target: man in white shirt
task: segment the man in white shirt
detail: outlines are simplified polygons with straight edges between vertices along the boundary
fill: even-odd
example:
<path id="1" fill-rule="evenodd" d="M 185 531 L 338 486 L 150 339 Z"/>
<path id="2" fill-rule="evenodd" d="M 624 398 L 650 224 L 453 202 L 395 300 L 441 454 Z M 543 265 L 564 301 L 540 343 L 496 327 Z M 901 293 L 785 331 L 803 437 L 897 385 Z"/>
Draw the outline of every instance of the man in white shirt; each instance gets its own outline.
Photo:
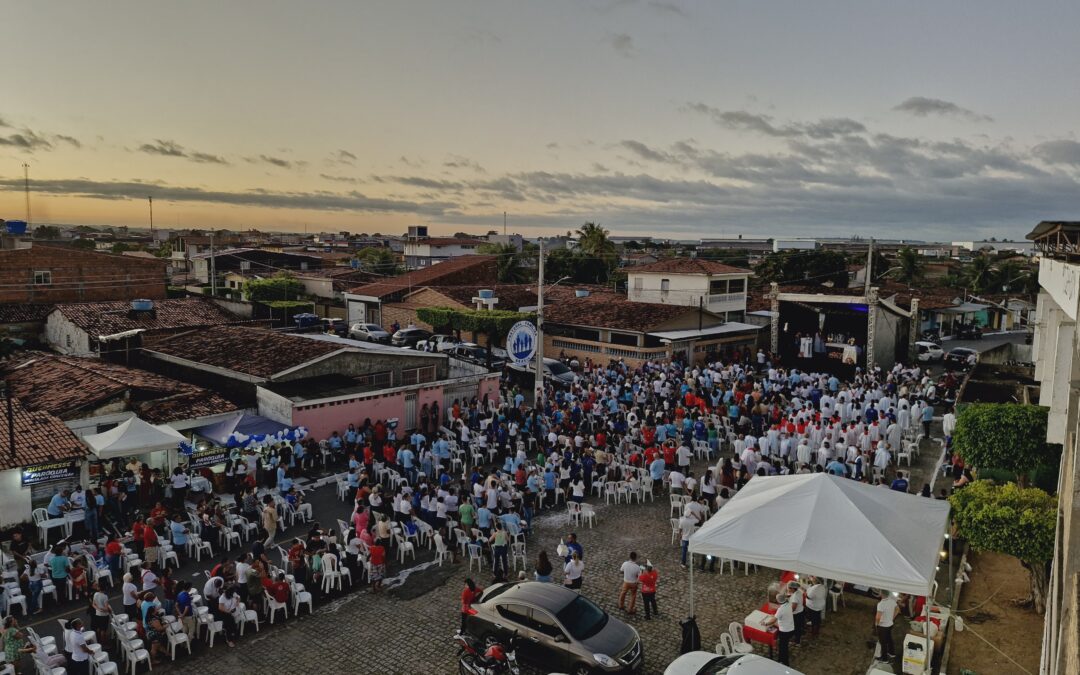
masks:
<path id="1" fill-rule="evenodd" d="M 691 449 L 687 445 L 683 444 L 676 450 L 676 460 L 680 471 L 686 473 L 691 463 L 692 453 Z"/>
<path id="2" fill-rule="evenodd" d="M 944 414 L 942 424 L 943 428 L 943 432 L 946 438 L 952 437 L 955 431 L 956 425 L 956 416 L 951 408 Z"/>
<path id="3" fill-rule="evenodd" d="M 793 640 L 796 645 L 801 644 L 801 640 L 804 629 L 806 615 L 804 611 L 805 607 L 805 593 L 799 582 L 795 581 L 789 582 L 787 591 L 794 620 L 794 631 Z"/>
<path id="4" fill-rule="evenodd" d="M 764 620 L 767 625 L 775 625 L 778 632 L 778 657 L 781 664 L 789 666 L 789 646 L 795 630 L 795 622 L 792 607 L 787 596 L 782 593 L 777 596 L 776 600 L 779 606 L 774 615 Z"/>
<path id="5" fill-rule="evenodd" d="M 899 612 L 899 607 L 893 594 L 887 591 L 881 591 L 884 595 L 877 605 L 875 616 L 875 629 L 880 647 L 880 660 L 891 660 L 896 657 L 892 634 L 892 628 L 896 617 Z"/>
<path id="6" fill-rule="evenodd" d="M 682 550 L 681 563 L 683 567 L 687 566 L 689 540 L 694 531 L 699 524 L 698 519 L 684 512 L 684 515 L 679 519 L 678 524 L 681 535 L 681 544 Z"/>
<path id="7" fill-rule="evenodd" d="M 69 624 L 68 638 L 66 644 L 70 649 L 70 658 L 71 666 L 68 671 L 74 675 L 89 675 L 89 660 L 91 653 L 87 646 L 86 638 L 83 632 L 84 627 L 82 619 L 76 617 Z"/>
<path id="8" fill-rule="evenodd" d="M 807 617 L 811 625 L 811 636 L 815 637 L 819 634 L 823 612 L 825 608 L 828 595 L 828 591 L 818 578 L 814 577 L 809 577 L 807 581 L 809 585 L 805 592 L 806 610 Z"/>
<path id="9" fill-rule="evenodd" d="M 684 488 L 686 478 L 684 474 L 677 470 L 669 472 L 670 489 L 672 494 L 681 494 Z"/>
<path id="10" fill-rule="evenodd" d="M 630 552 L 628 560 L 621 564 L 620 570 L 623 576 L 623 581 L 620 592 L 618 603 L 619 609 L 625 609 L 630 615 L 635 613 L 638 584 L 641 569 L 637 562 L 637 556 L 636 552 Z M 629 593 L 629 608 L 625 607 L 625 599 Z"/>

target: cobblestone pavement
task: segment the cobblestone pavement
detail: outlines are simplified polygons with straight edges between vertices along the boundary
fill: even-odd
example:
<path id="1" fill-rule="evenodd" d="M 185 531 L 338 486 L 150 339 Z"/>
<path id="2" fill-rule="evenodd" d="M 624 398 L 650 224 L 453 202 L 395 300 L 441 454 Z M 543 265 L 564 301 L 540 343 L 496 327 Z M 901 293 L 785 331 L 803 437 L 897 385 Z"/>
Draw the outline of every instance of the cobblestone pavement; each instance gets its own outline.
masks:
<path id="1" fill-rule="evenodd" d="M 272 626 L 265 624 L 257 635 L 249 633 L 231 649 L 220 643 L 211 651 L 197 641 L 194 657 L 181 656 L 175 665 L 159 667 L 154 672 L 214 673 L 302 672 L 407 674 L 456 672 L 456 650 L 451 638 L 457 626 L 459 595 L 469 567 L 464 563 L 430 566 L 431 553 L 423 549 L 416 564 L 409 560 L 406 568 L 425 567 L 411 572 L 401 586 L 376 594 L 364 588 L 331 600 L 316 601 L 315 612 Z M 593 496 L 598 518 L 595 528 L 572 528 L 564 508 L 542 513 L 528 542 L 528 573 L 542 547 L 552 558 L 560 537 L 575 529 L 585 550 L 584 594 L 639 630 L 645 646 L 645 673 L 660 673 L 678 655 L 681 633 L 679 621 L 689 613 L 689 575 L 679 564 L 679 548 L 671 543 L 667 496 L 642 504 L 605 504 Z M 792 666 L 809 675 L 820 673 L 864 674 L 874 652 L 871 634 L 874 602 L 848 593 L 847 606 L 836 613 L 828 612 L 822 635 L 794 649 Z M 739 569 L 734 573 L 695 573 L 696 609 L 704 648 L 711 650 L 731 621 L 740 621 L 765 600 L 767 585 L 779 577 L 776 569 Z M 646 622 L 640 609 L 633 617 L 616 608 L 621 578 L 618 568 L 631 550 L 654 562 L 660 574 L 658 601 L 662 616 Z M 321 495 L 315 510 L 325 526 L 346 515 L 347 506 Z M 931 472 L 938 457 L 937 443 L 926 443 L 921 457 L 912 468 L 918 481 Z M 489 568 L 473 576 L 484 586 L 491 580 Z M 392 577 L 402 570 L 396 564 L 389 572 Z M 903 634 L 903 627 L 896 628 L 897 641 Z M 530 674 L 547 671 L 525 668 Z M 332 485 L 319 492 L 333 492 Z"/>

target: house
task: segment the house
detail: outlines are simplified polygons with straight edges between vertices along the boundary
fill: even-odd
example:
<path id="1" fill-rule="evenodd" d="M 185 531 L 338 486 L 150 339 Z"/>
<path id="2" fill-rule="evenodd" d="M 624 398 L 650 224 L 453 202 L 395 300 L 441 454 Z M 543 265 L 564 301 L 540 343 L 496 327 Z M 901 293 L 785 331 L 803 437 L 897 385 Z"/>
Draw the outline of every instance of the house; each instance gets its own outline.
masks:
<path id="1" fill-rule="evenodd" d="M 422 268 L 459 257 L 476 255 L 478 247 L 488 243 L 482 239 L 453 237 L 425 237 L 406 240 L 404 252 L 405 264 L 408 269 L 415 269 Z"/>
<path id="2" fill-rule="evenodd" d="M 38 304 L 6 303 L 0 305 L 0 337 L 6 337 L 20 344 L 33 343 L 38 341 L 44 333 L 45 322 L 48 314 L 52 312 L 54 306 L 50 304 Z"/>
<path id="3" fill-rule="evenodd" d="M 88 303 L 65 303 L 56 305 L 47 317 L 45 327 L 46 342 L 61 354 L 79 356 L 99 355 L 103 352 L 122 353 L 132 348 L 132 339 L 138 337 L 140 345 L 161 336 L 195 328 L 245 322 L 243 318 L 226 310 L 209 298 L 191 297 L 156 301 L 119 301 Z"/>
<path id="4" fill-rule="evenodd" d="M 400 419 L 405 430 L 416 428 L 420 411 L 437 401 L 444 410 L 456 399 L 486 398 L 498 400 L 499 374 L 458 362 L 453 363 L 444 355 L 398 349 L 319 334 L 291 334 L 250 327 L 219 326 L 170 337 L 142 350 L 139 363 L 153 371 L 213 389 L 242 406 L 257 406 L 260 415 L 287 425 L 307 427 L 316 438 L 326 437 L 334 430 L 343 431 L 349 423 L 361 423 L 365 419 Z"/>
<path id="5" fill-rule="evenodd" d="M 382 276 L 349 267 L 328 267 L 312 270 L 296 272 L 291 275 L 304 285 L 303 294 L 325 300 L 340 301 L 345 291 L 359 284 L 379 280 Z M 233 297 L 239 298 L 243 290 L 245 281 L 253 279 L 261 279 L 273 277 L 273 273 L 231 271 L 225 274 L 222 279 L 221 287 L 233 292 Z"/>
<path id="6" fill-rule="evenodd" d="M 497 262 L 494 256 L 471 255 L 459 257 L 397 276 L 385 278 L 352 288 L 343 294 L 348 323 L 362 322 L 379 324 L 388 328 L 394 321 L 385 319 L 383 312 L 384 304 L 398 303 L 413 290 L 429 286 L 438 286 L 442 287 L 483 284 L 494 285 L 497 279 Z"/>
<path id="7" fill-rule="evenodd" d="M 0 527 L 4 528 L 30 522 L 33 509 L 46 507 L 55 492 L 81 483 L 85 485 L 85 469 L 82 461 L 87 455 L 86 448 L 75 434 L 57 417 L 46 410 L 29 411 L 17 397 L 13 397 L 9 405 L 0 405 L 0 472 Z M 15 447 L 11 449 L 8 432 L 10 422 L 14 431 Z"/>
<path id="8" fill-rule="evenodd" d="M 725 321 L 723 316 L 697 306 L 634 301 L 619 293 L 603 291 L 563 299 L 544 308 L 544 349 L 548 356 L 562 355 L 604 364 L 611 360 L 621 360 L 634 368 L 646 362 L 674 358 L 700 365 L 711 354 L 723 354 L 750 348 L 756 341 L 759 327 L 735 321 Z"/>
<path id="9" fill-rule="evenodd" d="M 653 263 L 626 268 L 628 295 L 630 301 L 699 307 L 729 321 L 742 321 L 745 315 L 747 286 L 751 271 L 700 258 L 675 257 L 662 259 Z"/>
<path id="10" fill-rule="evenodd" d="M 524 244 L 524 239 L 522 235 L 518 234 L 487 234 L 486 239 L 487 243 L 502 245 L 509 245 L 514 247 L 519 252 L 523 250 Z"/>
<path id="11" fill-rule="evenodd" d="M 33 243 L 28 247 L 13 249 L 0 249 L 0 303 L 47 304 L 145 298 L 157 300 L 166 298 L 166 260 L 146 259 Z"/>
<path id="12" fill-rule="evenodd" d="M 242 273 L 263 274 L 269 276 L 280 270 L 301 271 L 320 269 L 325 266 L 322 257 L 305 253 L 296 253 L 247 248 L 228 249 L 202 252 L 189 256 L 190 272 L 200 284 L 209 284 L 212 271 L 220 276 L 228 272 L 238 271 Z"/>

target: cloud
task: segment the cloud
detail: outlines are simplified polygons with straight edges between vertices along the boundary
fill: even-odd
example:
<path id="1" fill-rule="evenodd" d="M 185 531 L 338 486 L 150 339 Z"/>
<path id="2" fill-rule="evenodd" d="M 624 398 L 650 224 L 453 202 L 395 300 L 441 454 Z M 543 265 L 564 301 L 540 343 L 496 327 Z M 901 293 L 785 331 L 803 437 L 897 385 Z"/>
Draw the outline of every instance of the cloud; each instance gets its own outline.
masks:
<path id="1" fill-rule="evenodd" d="M 256 156 L 243 158 L 247 163 L 257 164 L 261 163 L 285 169 L 301 169 L 307 166 L 308 162 L 300 160 L 289 160 L 279 157 L 262 154 Z"/>
<path id="2" fill-rule="evenodd" d="M 478 173 L 486 173 L 486 170 L 477 162 L 466 157 L 451 154 L 447 160 L 443 162 L 443 167 L 458 169 L 470 169 Z M 412 166 L 416 164 L 410 164 L 402 157 L 403 162 Z"/>
<path id="3" fill-rule="evenodd" d="M 685 18 L 689 18 L 689 16 L 683 7 L 674 2 L 663 0 L 650 0 L 647 4 L 648 7 L 660 13 L 679 16 Z"/>
<path id="4" fill-rule="evenodd" d="M 96 181 L 84 179 L 36 179 L 34 183 L 34 192 L 95 199 L 114 200 L 144 199 L 148 189 L 153 189 L 154 197 L 164 201 L 209 203 L 237 206 L 376 213 L 411 213 L 437 216 L 456 205 L 448 202 L 399 200 L 369 197 L 357 191 L 342 193 L 325 192 L 285 192 L 256 189 L 244 191 L 217 191 L 194 187 L 174 186 L 162 183 L 135 181 Z M 21 177 L 0 179 L 0 190 L 15 191 L 24 189 Z"/>
<path id="5" fill-rule="evenodd" d="M 750 131 L 773 137 L 789 138 L 796 137 L 806 137 L 818 139 L 825 139 L 854 134 L 864 133 L 867 129 L 861 122 L 848 118 L 824 118 L 810 123 L 793 123 L 781 125 L 775 124 L 772 116 L 741 110 L 727 111 L 719 109 L 701 102 L 690 102 L 683 106 L 683 110 L 707 116 L 720 126 L 739 131 Z"/>
<path id="6" fill-rule="evenodd" d="M 342 165 L 349 166 L 355 166 L 355 161 L 358 159 L 356 155 L 344 149 L 340 149 L 330 154 L 325 163 L 331 166 L 338 166 Z"/>
<path id="7" fill-rule="evenodd" d="M 990 122 L 994 119 L 987 115 L 980 114 L 951 102 L 940 99 L 921 97 L 910 97 L 892 109 L 919 117 L 927 117 L 933 115 L 954 117 L 974 122 Z"/>
<path id="8" fill-rule="evenodd" d="M 672 156 L 667 153 L 654 149 L 638 141 L 630 140 L 624 140 L 619 145 L 632 153 L 636 156 L 642 159 L 658 162 L 668 162 L 672 161 Z"/>
<path id="9" fill-rule="evenodd" d="M 1080 167 L 1080 143 L 1072 140 L 1056 140 L 1038 144 L 1031 150 L 1034 155 L 1048 164 L 1061 164 Z"/>
<path id="10" fill-rule="evenodd" d="M 632 36 L 625 33 L 615 33 L 607 37 L 605 41 L 618 55 L 627 58 L 631 58 L 636 55 L 637 51 Z"/>
<path id="11" fill-rule="evenodd" d="M 29 151 L 44 150 L 52 150 L 54 146 L 46 137 L 28 129 L 23 129 L 22 131 L 6 136 L 0 136 L 0 146 L 6 146 Z"/>
<path id="12" fill-rule="evenodd" d="M 7 122 L 5 118 L 1 117 L 0 118 L 0 128 L 8 128 L 12 126 Z"/>
<path id="13" fill-rule="evenodd" d="M 229 163 L 226 159 L 220 156 L 199 151 L 189 150 L 174 141 L 161 139 L 155 139 L 154 143 L 144 143 L 137 148 L 138 151 L 148 154 L 169 157 L 184 158 L 196 163 L 228 165 Z"/>
<path id="14" fill-rule="evenodd" d="M 193 151 L 188 154 L 188 159 L 197 163 L 208 163 L 226 165 L 230 163 L 222 157 L 207 153 Z"/>
<path id="15" fill-rule="evenodd" d="M 71 136 L 58 134 L 53 137 L 58 141 L 64 142 L 76 148 L 81 148 L 82 144 L 79 140 Z"/>
<path id="16" fill-rule="evenodd" d="M 360 179 L 354 177 L 334 175 L 325 174 L 320 172 L 319 176 L 324 179 L 336 182 L 350 183 L 354 184 L 362 182 Z"/>

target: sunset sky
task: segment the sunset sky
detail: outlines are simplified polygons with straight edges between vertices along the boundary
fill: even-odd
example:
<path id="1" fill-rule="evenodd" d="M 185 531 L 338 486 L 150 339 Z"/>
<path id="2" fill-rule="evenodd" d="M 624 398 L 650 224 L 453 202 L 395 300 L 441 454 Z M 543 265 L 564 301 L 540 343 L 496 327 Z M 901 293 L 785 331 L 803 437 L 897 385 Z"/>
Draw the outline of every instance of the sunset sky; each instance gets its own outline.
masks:
<path id="1" fill-rule="evenodd" d="M 410 224 L 428 223 L 436 233 L 501 227 L 504 210 L 513 229 L 529 236 L 599 222 L 616 234 L 697 237 L 740 233 L 797 236 L 869 235 L 931 239 L 1022 235 L 1041 219 L 1080 219 L 1080 41 L 1080 2 L 963 2 L 578 0 L 274 1 L 6 3 L 0 29 L 5 64 L 0 71 L 0 218 L 23 218 L 22 163 L 30 163 L 34 222 L 146 225 L 146 197 L 153 195 L 156 225 L 400 233 Z"/>

